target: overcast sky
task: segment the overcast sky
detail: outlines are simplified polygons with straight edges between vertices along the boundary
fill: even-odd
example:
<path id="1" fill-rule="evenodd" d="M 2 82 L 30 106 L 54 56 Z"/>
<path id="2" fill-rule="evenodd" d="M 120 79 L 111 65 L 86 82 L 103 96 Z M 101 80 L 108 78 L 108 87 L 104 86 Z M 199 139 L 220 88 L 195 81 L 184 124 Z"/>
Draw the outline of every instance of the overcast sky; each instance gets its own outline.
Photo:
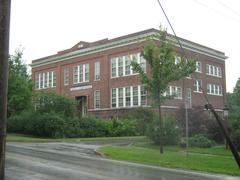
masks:
<path id="1" fill-rule="evenodd" d="M 16 48 L 20 47 L 24 48 L 24 58 L 26 63 L 30 64 L 32 60 L 53 54 L 61 50 L 66 49 L 71 47 L 81 40 L 90 42 L 105 38 L 112 38 L 132 33 L 151 28 L 158 28 L 160 24 L 168 28 L 168 32 L 172 33 L 156 0 L 59 0 L 12 0 L 11 24 L 10 41 L 10 53 L 12 54 Z M 226 61 L 227 83 L 227 91 L 231 93 L 240 74 L 240 1 L 236 0 L 180 0 L 160 0 L 178 36 L 224 52 L 229 57 Z"/>

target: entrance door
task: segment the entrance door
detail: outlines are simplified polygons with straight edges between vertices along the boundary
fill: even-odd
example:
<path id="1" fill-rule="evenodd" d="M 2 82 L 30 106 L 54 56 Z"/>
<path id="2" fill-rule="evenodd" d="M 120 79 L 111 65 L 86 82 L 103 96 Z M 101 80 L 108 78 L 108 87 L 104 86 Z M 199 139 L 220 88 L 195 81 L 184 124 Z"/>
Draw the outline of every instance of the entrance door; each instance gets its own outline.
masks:
<path id="1" fill-rule="evenodd" d="M 80 116 L 82 117 L 86 115 L 87 113 L 87 96 L 78 96 L 80 97 L 76 97 L 76 99 L 78 102 L 77 108 Z"/>

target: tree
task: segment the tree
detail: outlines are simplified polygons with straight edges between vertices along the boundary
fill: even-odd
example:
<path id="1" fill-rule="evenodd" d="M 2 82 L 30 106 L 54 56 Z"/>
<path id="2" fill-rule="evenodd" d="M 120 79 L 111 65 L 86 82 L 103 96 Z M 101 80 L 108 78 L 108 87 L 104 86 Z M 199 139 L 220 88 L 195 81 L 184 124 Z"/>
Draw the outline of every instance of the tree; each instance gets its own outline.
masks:
<path id="1" fill-rule="evenodd" d="M 149 75 L 142 70 L 140 63 L 139 65 L 136 61 L 132 61 L 131 63 L 133 70 L 139 73 L 143 84 L 145 85 L 147 89 L 151 94 L 153 101 L 153 105 L 157 106 L 158 108 L 159 129 L 160 133 L 160 153 L 163 153 L 163 126 L 161 108 L 161 103 L 167 98 L 164 95 L 167 90 L 168 86 L 170 82 L 178 80 L 194 72 L 195 68 L 195 61 L 191 60 L 186 60 L 183 56 L 180 62 L 176 63 L 175 58 L 176 58 L 176 54 L 174 50 L 174 44 L 173 40 L 168 40 L 166 30 L 160 29 L 159 35 L 151 38 L 146 41 L 146 45 L 141 53 L 141 55 L 148 63 L 150 65 L 151 71 Z M 153 39 L 159 40 L 157 41 Z"/>
<path id="2" fill-rule="evenodd" d="M 30 108 L 31 104 L 32 85 L 30 76 L 27 72 L 27 65 L 23 63 L 23 51 L 19 49 L 15 51 L 15 54 L 9 57 L 9 65 L 8 94 L 8 117 L 14 114 L 16 114 L 28 108 Z"/>

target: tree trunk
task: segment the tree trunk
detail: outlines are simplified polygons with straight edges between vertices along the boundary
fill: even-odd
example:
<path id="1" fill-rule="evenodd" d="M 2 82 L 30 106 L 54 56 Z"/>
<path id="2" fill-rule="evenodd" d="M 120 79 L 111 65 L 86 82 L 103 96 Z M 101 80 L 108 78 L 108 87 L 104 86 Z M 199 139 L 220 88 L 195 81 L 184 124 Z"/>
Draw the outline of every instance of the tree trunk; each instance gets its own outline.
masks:
<path id="1" fill-rule="evenodd" d="M 159 132 L 160 130 L 159 134 L 160 132 L 159 136 L 160 134 L 160 140 L 159 138 L 160 142 L 160 154 L 163 154 L 163 124 L 162 119 L 161 106 L 160 93 L 158 93 L 158 111 L 159 125 Z"/>

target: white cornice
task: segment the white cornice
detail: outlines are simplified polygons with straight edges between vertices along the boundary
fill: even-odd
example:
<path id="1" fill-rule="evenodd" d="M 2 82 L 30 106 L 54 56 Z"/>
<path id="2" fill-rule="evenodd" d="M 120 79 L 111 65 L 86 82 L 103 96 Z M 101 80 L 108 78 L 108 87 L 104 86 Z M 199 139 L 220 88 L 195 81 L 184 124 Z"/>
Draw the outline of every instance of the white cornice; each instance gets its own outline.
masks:
<path id="1" fill-rule="evenodd" d="M 104 51 L 128 45 L 145 41 L 146 38 L 152 36 L 156 36 L 159 34 L 155 31 L 154 31 L 146 33 L 118 40 L 108 43 L 91 47 L 82 49 L 57 56 L 44 59 L 35 61 L 33 61 L 31 65 L 32 67 L 33 68 L 55 63 L 79 57 Z M 198 53 L 203 54 L 207 56 L 215 58 L 219 60 L 223 61 L 227 58 L 224 54 L 224 53 L 202 46 L 186 40 L 182 39 L 180 39 L 180 43 L 181 42 L 184 49 L 192 51 Z"/>

